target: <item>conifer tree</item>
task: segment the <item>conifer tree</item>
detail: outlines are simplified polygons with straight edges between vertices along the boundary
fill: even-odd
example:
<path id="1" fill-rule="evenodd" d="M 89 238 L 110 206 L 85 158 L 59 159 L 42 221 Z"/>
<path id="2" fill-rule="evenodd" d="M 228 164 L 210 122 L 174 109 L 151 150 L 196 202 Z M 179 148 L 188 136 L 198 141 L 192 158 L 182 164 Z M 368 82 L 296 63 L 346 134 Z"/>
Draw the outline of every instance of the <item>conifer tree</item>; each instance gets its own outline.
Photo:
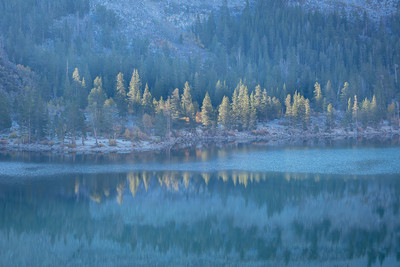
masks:
<path id="1" fill-rule="evenodd" d="M 304 99 L 304 97 L 302 97 L 302 99 L 304 107 L 303 129 L 307 129 L 309 127 L 310 123 L 310 116 L 311 112 L 310 103 L 309 99 Z"/>
<path id="2" fill-rule="evenodd" d="M 239 101 L 238 98 L 239 89 L 237 86 L 234 91 L 232 96 L 231 111 L 231 119 L 232 125 L 234 128 L 238 127 L 239 123 L 240 111 Z"/>
<path id="3" fill-rule="evenodd" d="M 240 111 L 239 110 L 240 118 L 240 127 L 243 129 L 247 129 L 249 125 L 250 117 L 250 100 L 249 98 L 247 86 L 243 84 L 240 85 L 240 86 L 238 99 Z"/>
<path id="4" fill-rule="evenodd" d="M 345 82 L 343 88 L 341 90 L 341 94 L 340 96 L 341 100 L 341 104 L 343 110 L 346 106 L 346 102 L 350 97 L 350 92 L 351 94 L 349 87 L 349 83 L 347 82 Z"/>
<path id="5" fill-rule="evenodd" d="M 350 122 L 351 124 L 352 118 L 352 102 L 350 97 L 347 102 L 347 107 L 344 120 L 343 119 L 343 124 L 346 128 Z"/>
<path id="6" fill-rule="evenodd" d="M 166 112 L 164 112 L 165 108 L 165 104 L 162 96 L 155 106 L 155 125 L 154 130 L 155 134 L 161 137 L 165 137 L 167 132 L 167 121 Z"/>
<path id="7" fill-rule="evenodd" d="M 334 128 L 334 110 L 332 104 L 328 104 L 327 109 L 326 121 L 326 125 L 329 131 L 333 126 Z"/>
<path id="8" fill-rule="evenodd" d="M 127 95 L 125 86 L 125 82 L 123 74 L 121 72 L 117 74 L 116 83 L 116 91 L 115 102 L 117 106 L 118 112 L 120 117 L 123 118 L 126 116 L 128 110 L 127 103 L 128 105 L 127 99 Z"/>
<path id="9" fill-rule="evenodd" d="M 210 97 L 208 93 L 209 92 L 207 92 L 203 101 L 203 102 L 201 110 L 201 117 L 203 126 L 204 126 L 209 129 L 212 126 L 213 122 L 213 109 Z"/>
<path id="10" fill-rule="evenodd" d="M 252 92 L 250 96 L 250 110 L 249 121 L 248 128 L 250 129 L 254 129 L 256 127 L 257 121 L 257 114 L 256 105 L 255 96 L 253 92 Z"/>
<path id="11" fill-rule="evenodd" d="M 291 100 L 291 96 L 292 95 L 288 94 L 285 100 L 285 109 L 286 107 L 285 117 L 290 120 L 292 120 L 293 115 L 292 108 Z"/>
<path id="12" fill-rule="evenodd" d="M 300 93 L 299 93 L 296 91 L 293 96 L 293 102 L 291 110 L 292 114 L 292 117 L 296 125 L 299 121 L 302 113 L 302 106 Z"/>
<path id="13" fill-rule="evenodd" d="M 66 121 L 67 131 L 71 134 L 72 138 L 72 144 L 75 145 L 76 143 L 76 136 L 78 131 L 81 131 L 82 139 L 86 133 L 85 128 L 85 119 L 83 114 L 83 110 L 85 105 L 80 99 L 83 97 L 81 95 L 84 88 L 80 79 L 79 71 L 76 67 L 72 76 L 72 84 L 69 83 L 69 79 L 70 78 L 66 77 L 64 92 L 65 90 L 66 106 L 66 111 L 65 113 L 66 117 Z"/>
<path id="14" fill-rule="evenodd" d="M 143 112 L 149 114 L 149 115 L 153 114 L 153 103 L 152 96 L 149 90 L 148 84 L 146 82 L 145 89 L 143 95 L 142 104 Z"/>
<path id="15" fill-rule="evenodd" d="M 228 88 L 226 84 L 226 81 L 222 82 L 219 79 L 216 84 L 215 89 L 214 100 L 218 102 L 222 100 L 223 96 L 228 93 Z"/>
<path id="16" fill-rule="evenodd" d="M 90 120 L 92 125 L 93 131 L 96 141 L 96 145 L 98 145 L 98 134 L 104 126 L 104 104 L 106 100 L 106 95 L 103 89 L 102 81 L 101 77 L 97 77 L 94 81 L 94 87 L 91 91 L 88 97 Z"/>
<path id="17" fill-rule="evenodd" d="M 319 83 L 317 81 L 314 86 L 315 90 L 314 91 L 314 96 L 316 111 L 318 112 L 322 112 L 323 99 L 322 96 L 321 87 Z"/>
<path id="18" fill-rule="evenodd" d="M 366 97 L 361 104 L 361 110 L 360 114 L 361 120 L 362 125 L 365 127 L 367 126 L 368 122 L 371 118 L 370 105 L 371 105 L 368 99 Z"/>
<path id="19" fill-rule="evenodd" d="M 377 103 L 375 95 L 374 94 L 370 104 L 370 109 L 371 119 L 374 125 L 378 124 L 379 118 Z"/>
<path id="20" fill-rule="evenodd" d="M 255 108 L 256 112 L 257 119 L 263 119 L 263 117 L 264 109 L 262 104 L 263 96 L 260 85 L 257 85 L 254 92 L 254 98 L 253 107 Z"/>
<path id="21" fill-rule="evenodd" d="M 128 97 L 130 108 L 132 113 L 135 112 L 136 114 L 139 110 L 141 105 L 141 87 L 142 85 L 139 74 L 137 69 L 134 69 L 130 82 L 129 87 Z"/>
<path id="22" fill-rule="evenodd" d="M 336 102 L 336 95 L 332 87 L 331 81 L 329 79 L 325 87 L 325 94 L 327 101 L 327 102 L 332 104 L 332 107 Z"/>
<path id="23" fill-rule="evenodd" d="M 46 107 L 42 99 L 37 90 L 27 86 L 18 98 L 19 111 L 18 122 L 21 127 L 26 134 L 26 140 L 29 144 L 36 136 L 36 141 L 43 137 L 46 129 L 48 116 Z"/>
<path id="24" fill-rule="evenodd" d="M 181 116 L 181 102 L 178 88 L 176 88 L 173 92 L 171 97 L 170 100 L 170 108 L 171 116 L 172 120 L 177 121 Z"/>
<path id="25" fill-rule="evenodd" d="M 359 108 L 358 106 L 357 95 L 354 95 L 354 100 L 352 109 L 353 121 L 355 121 L 356 125 L 357 128 L 358 125 L 358 117 L 359 113 L 358 115 Z"/>
<path id="26" fill-rule="evenodd" d="M 225 129 L 229 129 L 230 127 L 231 117 L 230 119 L 231 109 L 228 96 L 224 96 L 221 104 L 218 111 L 218 123 L 222 125 Z"/>
<path id="27" fill-rule="evenodd" d="M 121 129 L 121 125 L 119 121 L 119 115 L 117 106 L 115 102 L 111 97 L 104 102 L 104 109 L 103 107 L 104 113 L 104 130 L 105 128 L 107 134 L 112 134 L 112 138 L 115 142 L 117 131 L 118 133 Z"/>
<path id="28" fill-rule="evenodd" d="M 164 104 L 163 112 L 166 119 L 166 136 L 167 140 L 169 140 L 171 135 L 171 126 L 172 114 L 171 103 L 171 99 L 172 98 L 168 97 Z M 179 97 L 179 94 L 178 95 Z"/>
<path id="29" fill-rule="evenodd" d="M 185 117 L 189 118 L 189 122 L 193 125 L 195 118 L 195 114 L 194 107 L 191 94 L 191 89 L 188 82 L 185 82 L 185 83 L 182 96 L 181 99 L 182 112 Z"/>
<path id="30" fill-rule="evenodd" d="M 266 89 L 264 89 L 262 93 L 261 103 L 260 107 L 261 111 L 261 114 L 259 114 L 260 118 L 259 116 L 260 119 L 265 119 L 265 120 L 269 119 L 272 114 L 270 114 L 270 113 L 272 109 L 272 104 L 270 96 L 269 98 Z"/>

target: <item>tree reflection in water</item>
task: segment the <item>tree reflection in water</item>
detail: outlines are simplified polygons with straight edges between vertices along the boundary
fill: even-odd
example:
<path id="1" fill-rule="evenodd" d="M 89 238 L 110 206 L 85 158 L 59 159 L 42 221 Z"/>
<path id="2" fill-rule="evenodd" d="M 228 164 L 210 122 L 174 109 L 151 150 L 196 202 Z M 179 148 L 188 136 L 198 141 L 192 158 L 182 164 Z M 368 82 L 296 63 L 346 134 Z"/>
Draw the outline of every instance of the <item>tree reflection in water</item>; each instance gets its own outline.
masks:
<path id="1" fill-rule="evenodd" d="M 4 259 L 17 260 L 10 255 L 14 242 L 23 251 L 24 244 L 34 244 L 46 249 L 51 249 L 69 261 L 74 261 L 73 256 L 82 257 L 83 253 L 94 252 L 102 248 L 102 257 L 112 258 L 116 253 L 128 263 L 135 263 L 140 259 L 149 262 L 179 263 L 192 262 L 201 264 L 206 262 L 243 264 L 254 263 L 306 264 L 311 262 L 330 263 L 353 263 L 358 260 L 365 264 L 398 263 L 400 259 L 400 215 L 400 180 L 398 175 L 372 176 L 354 176 L 270 173 L 259 173 L 239 171 L 229 171 L 208 173 L 168 171 L 158 172 L 144 171 L 118 174 L 66 175 L 56 179 L 42 178 L 19 184 L 1 184 L 0 189 L 0 255 Z M 171 260 L 171 255 L 181 255 Z M 203 153 L 195 153 L 202 158 Z"/>

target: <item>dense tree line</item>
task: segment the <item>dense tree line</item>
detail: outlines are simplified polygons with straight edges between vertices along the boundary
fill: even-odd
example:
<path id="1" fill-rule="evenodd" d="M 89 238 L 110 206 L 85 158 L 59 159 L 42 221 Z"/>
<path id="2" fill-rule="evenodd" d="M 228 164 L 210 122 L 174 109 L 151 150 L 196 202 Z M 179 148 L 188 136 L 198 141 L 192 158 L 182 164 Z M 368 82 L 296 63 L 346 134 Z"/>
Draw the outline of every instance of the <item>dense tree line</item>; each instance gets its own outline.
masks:
<path id="1" fill-rule="evenodd" d="M 212 68 L 219 79 L 228 81 L 230 86 L 240 77 L 244 77 L 251 88 L 259 83 L 266 88 L 275 90 L 275 94 L 282 102 L 288 93 L 292 94 L 297 91 L 309 98 L 313 97 L 314 82 L 325 83 L 331 81 L 332 91 L 329 96 L 331 104 L 336 105 L 336 99 L 341 94 L 337 91 L 347 80 L 350 85 L 348 94 L 371 98 L 375 94 L 379 104 L 388 104 L 395 98 L 399 99 L 400 89 L 400 81 L 398 81 L 398 67 L 400 60 L 400 13 L 384 19 L 379 23 L 372 22 L 366 14 L 359 16 L 357 12 L 352 13 L 351 17 L 346 16 L 344 11 L 338 11 L 328 14 L 304 11 L 301 7 L 289 7 L 286 0 L 272 0 L 268 1 L 260 1 L 252 8 L 248 3 L 240 16 L 230 16 L 226 1 L 225 4 L 217 14 L 213 14 L 205 21 L 198 20 L 193 29 L 199 41 L 217 57 L 212 63 Z M 290 91 L 284 91 L 283 82 Z"/>
<path id="2" fill-rule="evenodd" d="M 288 93 L 293 94 L 296 90 L 308 98 L 313 97 L 313 86 L 316 80 L 323 85 L 330 79 L 332 88 L 331 102 L 334 106 L 340 95 L 339 90 L 346 80 L 350 83 L 349 94 L 370 98 L 375 94 L 380 105 L 386 105 L 399 96 L 398 66 L 400 61 L 400 21 L 398 13 L 377 23 L 369 19 L 367 15 L 359 16 L 356 12 L 349 19 L 339 11 L 328 14 L 309 12 L 298 7 L 291 7 L 283 0 L 258 1 L 256 7 L 247 6 L 239 15 L 231 15 L 226 3 L 219 10 L 204 21 L 197 20 L 191 31 L 200 45 L 205 47 L 208 52 L 206 56 L 179 57 L 179 52 L 172 51 L 166 46 L 156 47 L 148 40 L 134 39 L 128 41 L 121 31 L 123 27 L 116 14 L 102 6 L 97 6 L 89 16 L 89 0 L 59 1 L 40 0 L 16 1 L 0 1 L 4 16 L 0 16 L 0 33 L 3 38 L 3 44 L 10 58 L 18 64 L 28 66 L 38 74 L 41 94 L 46 101 L 65 94 L 65 81 L 75 67 L 79 68 L 83 77 L 90 82 L 98 75 L 102 77 L 104 89 L 108 96 L 114 97 L 114 80 L 119 71 L 128 76 L 135 67 L 148 85 L 153 96 L 166 98 L 173 90 L 188 81 L 192 86 L 193 99 L 200 103 L 207 91 L 212 101 L 221 102 L 223 95 L 230 95 L 241 78 L 252 88 L 259 84 L 282 102 Z M 291 90 L 285 92 L 284 84 Z M 191 38 L 189 33 L 183 38 Z"/>
<path id="3" fill-rule="evenodd" d="M 398 119 L 400 82 L 397 77 L 400 46 L 400 14 L 375 25 L 367 16 L 347 18 L 339 13 L 321 14 L 287 6 L 283 0 L 260 1 L 253 9 L 248 4 L 241 14 L 232 17 L 225 1 L 220 11 L 203 21 L 198 20 L 192 30 L 200 45 L 207 49 L 207 56 L 202 59 L 193 56 L 182 60 L 165 47 L 150 52 L 149 41 L 136 39 L 129 44 L 119 32 L 119 21 L 114 13 L 101 6 L 95 8 L 93 18 L 88 16 L 89 8 L 88 1 L 21 1 L 8 2 L 0 0 L 0 6 L 7 15 L 0 18 L 0 27 L 4 47 L 11 59 L 31 68 L 19 67 L 29 79 L 19 88 L 8 88 L 0 94 L 0 128 L 9 128 L 12 121 L 16 121 L 28 142 L 48 136 L 63 139 L 67 134 L 73 145 L 80 136 L 83 143 L 88 130 L 95 135 L 107 135 L 114 138 L 118 135 L 136 138 L 127 128 L 138 127 L 143 133 L 169 137 L 172 129 L 191 128 L 200 125 L 209 130 L 220 128 L 227 130 L 253 130 L 258 123 L 285 116 L 290 126 L 308 130 L 311 123 L 311 115 L 325 114 L 327 130 L 335 126 L 335 118 L 340 118 L 344 127 L 375 125 L 383 119 Z M 24 14 L 23 20 L 17 14 Z"/>
<path id="4" fill-rule="evenodd" d="M 76 137 L 81 137 L 84 145 L 87 132 L 91 132 L 97 141 L 99 135 L 108 136 L 113 143 L 118 135 L 130 139 L 141 138 L 147 135 L 154 135 L 169 139 L 174 129 L 193 129 L 201 124 L 206 131 L 255 130 L 258 124 L 286 116 L 289 127 L 308 130 L 311 124 L 311 115 L 325 114 L 326 131 L 335 126 L 335 117 L 343 114 L 342 126 L 349 128 L 376 125 L 383 119 L 395 120 L 398 107 L 393 103 L 386 107 L 388 112 L 382 112 L 382 108 L 378 105 L 375 95 L 370 99 L 366 98 L 359 102 L 356 94 L 348 98 L 347 90 L 349 83 L 345 83 L 341 91 L 341 98 L 346 99 L 347 107 L 343 112 L 338 112 L 328 100 L 330 81 L 321 89 L 319 82 L 315 83 L 314 97 L 310 100 L 299 92 L 287 95 L 283 104 L 275 96 L 270 96 L 267 90 L 258 85 L 251 91 L 241 79 L 230 96 L 224 95 L 221 102 L 213 104 L 210 95 L 206 93 L 201 104 L 193 100 L 191 86 L 187 81 L 181 90 L 177 87 L 166 99 L 153 97 L 147 84 L 143 85 L 138 70 L 134 70 L 128 84 L 122 73 L 118 73 L 114 81 L 114 99 L 105 92 L 101 76 L 96 77 L 92 86 L 88 86 L 76 67 L 72 75 L 72 81 L 66 80 L 67 94 L 63 97 L 56 98 L 47 102 L 42 99 L 38 89 L 29 85 L 11 101 L 7 100 L 4 94 L 0 94 L 0 117 L 0 126 L 2 130 L 11 126 L 11 114 L 15 119 L 23 136 L 23 142 L 29 142 L 47 137 L 57 137 L 62 144 L 67 136 L 72 146 L 76 145 Z M 13 113 L 8 110 L 9 102 L 13 102 Z"/>

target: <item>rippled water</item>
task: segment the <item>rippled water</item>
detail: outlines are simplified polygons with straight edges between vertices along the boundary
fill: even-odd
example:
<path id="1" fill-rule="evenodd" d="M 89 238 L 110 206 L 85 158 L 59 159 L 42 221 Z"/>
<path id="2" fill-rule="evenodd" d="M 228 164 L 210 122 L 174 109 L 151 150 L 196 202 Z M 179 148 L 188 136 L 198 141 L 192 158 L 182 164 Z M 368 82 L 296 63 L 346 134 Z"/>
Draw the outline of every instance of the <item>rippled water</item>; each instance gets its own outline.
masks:
<path id="1" fill-rule="evenodd" d="M 400 264 L 400 147 L 334 145 L 330 146 L 271 148 L 259 146 L 210 147 L 205 149 L 191 149 L 127 155 L 67 156 L 60 158 L 50 154 L 14 153 L 0 154 L 0 266 L 52 266 L 56 265 L 83 266 L 139 266 L 164 265 L 281 266 L 321 266 L 363 266 L 372 265 L 395 266 Z"/>

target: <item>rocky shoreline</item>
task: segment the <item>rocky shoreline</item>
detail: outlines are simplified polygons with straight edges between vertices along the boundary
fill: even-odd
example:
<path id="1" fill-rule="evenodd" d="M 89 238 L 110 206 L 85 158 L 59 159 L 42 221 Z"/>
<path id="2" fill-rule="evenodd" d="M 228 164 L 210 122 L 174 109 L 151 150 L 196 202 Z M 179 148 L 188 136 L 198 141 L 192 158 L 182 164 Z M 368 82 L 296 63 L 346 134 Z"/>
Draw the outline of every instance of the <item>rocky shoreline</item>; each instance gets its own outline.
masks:
<path id="1" fill-rule="evenodd" d="M 291 128 L 277 121 L 261 124 L 255 130 L 242 132 L 217 130 L 212 132 L 205 131 L 199 126 L 195 131 L 181 130 L 175 131 L 172 137 L 167 140 L 161 140 L 159 137 L 151 136 L 143 140 L 132 141 L 120 138 L 116 139 L 116 144 L 112 144 L 108 138 L 98 138 L 99 146 L 96 145 L 94 137 L 90 136 L 86 139 L 83 146 L 81 142 L 77 142 L 75 147 L 67 143 L 71 140 L 66 140 L 64 146 L 59 141 L 49 140 L 36 143 L 25 144 L 20 142 L 18 138 L 13 139 L 8 135 L 4 134 L 0 136 L 0 151 L 42 152 L 49 152 L 57 154 L 75 153 L 80 154 L 115 153 L 126 153 L 152 151 L 158 151 L 170 148 L 183 148 L 193 146 L 201 146 L 212 143 L 216 144 L 229 143 L 244 143 L 263 142 L 270 146 L 292 144 L 311 140 L 328 139 L 334 141 L 352 138 L 375 139 L 383 141 L 396 139 L 400 139 L 400 130 L 388 125 L 381 125 L 376 128 L 368 127 L 365 129 L 358 128 L 351 131 L 338 127 L 329 131 L 310 130 L 306 131 Z"/>

